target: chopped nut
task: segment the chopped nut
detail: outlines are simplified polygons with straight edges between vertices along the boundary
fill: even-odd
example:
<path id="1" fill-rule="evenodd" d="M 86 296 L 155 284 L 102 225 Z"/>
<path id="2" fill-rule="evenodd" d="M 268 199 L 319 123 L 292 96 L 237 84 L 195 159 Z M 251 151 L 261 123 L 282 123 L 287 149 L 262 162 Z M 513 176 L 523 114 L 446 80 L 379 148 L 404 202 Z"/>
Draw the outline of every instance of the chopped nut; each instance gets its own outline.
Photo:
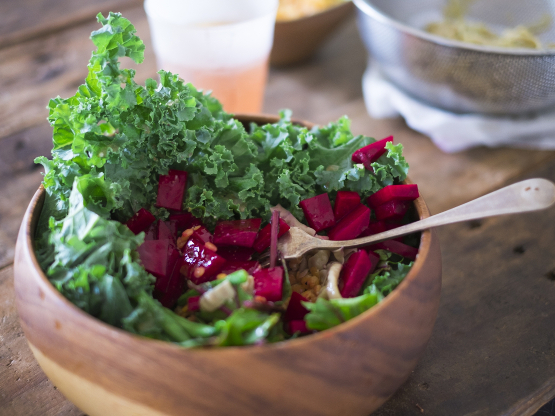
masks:
<path id="1" fill-rule="evenodd" d="M 315 267 L 312 267 L 309 269 L 311 274 L 315 276 L 318 276 L 319 270 L 319 269 Z"/>
<path id="2" fill-rule="evenodd" d="M 308 275 L 308 270 L 304 270 L 304 271 L 298 273 L 297 278 L 298 279 L 300 278 L 301 279 Z"/>
<path id="3" fill-rule="evenodd" d="M 299 293 L 302 293 L 305 289 L 302 285 L 298 284 L 294 284 L 293 286 L 292 284 L 292 291 Z"/>
<path id="4" fill-rule="evenodd" d="M 305 291 L 300 294 L 306 298 L 306 299 L 311 300 L 313 296 L 313 295 L 312 291 L 308 290 Z"/>
<path id="5" fill-rule="evenodd" d="M 310 288 L 314 288 L 317 285 L 319 285 L 319 278 L 315 276 L 312 275 L 308 277 L 307 283 Z"/>
<path id="6" fill-rule="evenodd" d="M 289 272 L 289 280 L 291 284 L 292 285 L 297 283 L 296 274 L 293 272 Z"/>

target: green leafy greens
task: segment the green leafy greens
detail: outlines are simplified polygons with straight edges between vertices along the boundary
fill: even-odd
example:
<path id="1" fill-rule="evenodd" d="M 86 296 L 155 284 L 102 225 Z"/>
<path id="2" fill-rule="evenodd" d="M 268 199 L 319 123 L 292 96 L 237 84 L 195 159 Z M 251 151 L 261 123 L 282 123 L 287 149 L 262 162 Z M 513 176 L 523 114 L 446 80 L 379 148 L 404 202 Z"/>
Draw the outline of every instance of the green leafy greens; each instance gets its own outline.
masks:
<path id="1" fill-rule="evenodd" d="M 216 99 L 183 82 L 177 75 L 159 70 L 159 82 L 149 78 L 143 87 L 134 81 L 135 70 L 120 67 L 120 59 L 126 57 L 140 64 L 144 58 L 144 44 L 136 35 L 134 26 L 118 13 L 96 16 L 102 27 L 90 35 L 97 50 L 92 53 L 85 82 L 71 98 L 53 98 L 49 104 L 49 121 L 53 128 L 52 160 L 40 156 L 36 161 L 44 166 L 46 198 L 36 232 L 39 261 L 51 281 L 61 293 L 83 310 L 109 323 L 146 336 L 178 343 L 185 346 L 251 344 L 266 339 L 283 339 L 276 313 L 234 308 L 229 317 L 216 314 L 207 318 L 206 323 L 194 323 L 161 306 L 152 296 L 153 277 L 141 266 L 136 249 L 143 242 L 143 234 L 134 235 L 123 223 L 143 206 L 161 219 L 167 216 L 167 210 L 155 206 L 158 176 L 173 168 L 189 172 L 189 182 L 184 208 L 210 226 L 223 219 L 270 218 L 270 207 L 279 203 L 303 222 L 302 212 L 297 206 L 301 200 L 326 192 L 353 190 L 365 197 L 391 183 L 405 179 L 408 166 L 402 155 L 402 146 L 388 144 L 388 152 L 375 163 L 373 173 L 351 162 L 350 157 L 355 150 L 374 141 L 370 137 L 352 135 L 347 117 L 323 127 L 306 128 L 291 123 L 291 112 L 283 111 L 277 124 L 246 127 L 224 111 Z M 350 299 L 337 306 L 345 319 L 374 302 L 376 296 L 365 293 L 362 304 L 355 307 Z M 379 286 L 385 291 L 394 277 L 389 277 Z M 290 286 L 286 286 L 283 296 L 290 297 Z"/>

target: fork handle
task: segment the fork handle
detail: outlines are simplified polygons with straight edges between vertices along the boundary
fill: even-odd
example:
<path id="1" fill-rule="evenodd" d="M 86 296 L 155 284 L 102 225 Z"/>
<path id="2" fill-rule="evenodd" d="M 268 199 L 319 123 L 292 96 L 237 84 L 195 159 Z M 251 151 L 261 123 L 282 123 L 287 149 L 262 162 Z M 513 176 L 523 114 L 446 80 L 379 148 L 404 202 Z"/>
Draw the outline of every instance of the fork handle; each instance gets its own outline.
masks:
<path id="1" fill-rule="evenodd" d="M 342 241 L 320 240 L 319 249 L 334 249 L 364 246 L 435 227 L 454 223 L 493 216 L 526 212 L 546 209 L 555 203 L 555 184 L 548 180 L 539 178 L 519 182 L 503 188 L 464 204 L 436 215 L 384 232 L 370 236 L 351 240 Z"/>

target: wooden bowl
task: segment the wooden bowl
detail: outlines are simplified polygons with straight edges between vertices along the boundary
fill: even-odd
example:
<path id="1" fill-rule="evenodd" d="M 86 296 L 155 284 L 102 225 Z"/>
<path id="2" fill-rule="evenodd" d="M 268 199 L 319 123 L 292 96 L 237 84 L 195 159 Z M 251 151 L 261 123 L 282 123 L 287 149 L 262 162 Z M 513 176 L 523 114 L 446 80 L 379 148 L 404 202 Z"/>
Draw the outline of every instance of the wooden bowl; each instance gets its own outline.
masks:
<path id="1" fill-rule="evenodd" d="M 35 194 L 25 214 L 18 236 L 15 259 L 15 281 L 16 301 L 22 327 L 35 357 L 46 374 L 64 395 L 90 416 L 126 415 L 242 415 L 367 415 L 381 405 L 402 385 L 416 365 L 432 332 L 439 303 L 441 280 L 441 257 L 438 239 L 431 230 L 422 232 L 419 255 L 412 269 L 402 283 L 383 301 L 365 313 L 337 327 L 309 336 L 280 343 L 245 347 L 228 347 L 213 349 L 185 349 L 169 343 L 145 338 L 108 325 L 80 310 L 61 295 L 49 282 L 38 264 L 33 247 L 33 234 L 44 202 L 45 192 L 42 185 Z M 242 116 L 242 122 L 275 122 L 278 118 L 267 116 Z M 419 218 L 429 217 L 429 211 L 424 201 L 420 198 L 414 202 Z"/>
<path id="2" fill-rule="evenodd" d="M 310 58 L 336 28 L 354 12 L 354 7 L 351 1 L 347 2 L 323 11 L 314 15 L 290 21 L 277 21 L 275 27 L 273 47 L 270 56 L 270 64 L 276 66 L 284 66 L 296 64 Z"/>

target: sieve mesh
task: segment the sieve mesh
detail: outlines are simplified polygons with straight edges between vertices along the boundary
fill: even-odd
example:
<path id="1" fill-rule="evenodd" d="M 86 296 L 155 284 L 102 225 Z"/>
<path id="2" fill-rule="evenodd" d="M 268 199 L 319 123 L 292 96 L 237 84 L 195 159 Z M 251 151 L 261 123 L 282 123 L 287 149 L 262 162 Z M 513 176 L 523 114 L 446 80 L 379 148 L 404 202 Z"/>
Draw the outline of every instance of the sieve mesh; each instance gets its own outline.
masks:
<path id="1" fill-rule="evenodd" d="M 458 112 L 475 112 L 501 114 L 536 111 L 555 105 L 555 49 L 543 51 L 489 47 L 465 44 L 428 34 L 421 30 L 428 23 L 441 19 L 445 0 L 354 0 L 359 9 L 358 17 L 361 34 L 369 50 L 385 76 L 409 93 L 434 105 Z M 480 21 L 495 29 L 514 27 L 519 24 L 532 25 L 547 15 L 555 16 L 555 3 L 551 0 L 476 0 L 469 10 L 468 19 Z M 540 38 L 544 44 L 555 43 L 555 26 L 551 26 Z"/>

